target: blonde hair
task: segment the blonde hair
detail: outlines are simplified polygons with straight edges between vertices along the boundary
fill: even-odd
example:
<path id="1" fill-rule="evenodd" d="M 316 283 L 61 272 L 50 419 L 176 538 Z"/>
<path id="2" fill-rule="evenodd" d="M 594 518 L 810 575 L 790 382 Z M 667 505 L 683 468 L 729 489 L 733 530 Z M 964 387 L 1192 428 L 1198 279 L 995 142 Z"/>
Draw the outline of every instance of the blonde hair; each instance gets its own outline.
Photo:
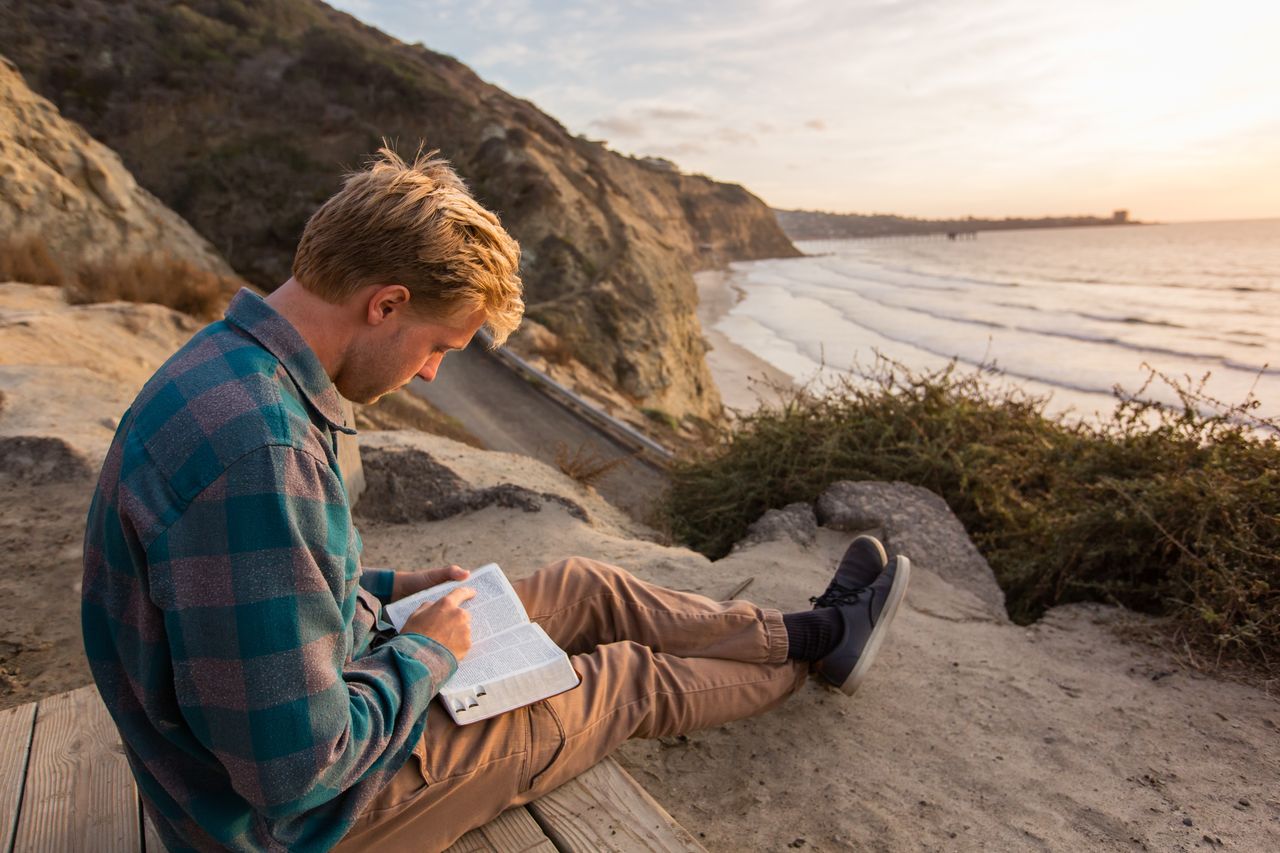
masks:
<path id="1" fill-rule="evenodd" d="M 422 314 L 445 319 L 464 309 L 484 311 L 493 347 L 500 346 L 519 325 L 524 311 L 519 265 L 520 247 L 501 226 L 497 217 L 475 201 L 447 160 L 435 156 L 439 151 L 419 152 L 410 166 L 385 144 L 364 170 L 346 174 L 342 189 L 322 205 L 307 222 L 291 269 L 296 280 L 306 289 L 331 302 L 340 302 L 361 288 L 373 284 L 401 284 L 411 292 L 410 305 Z"/>

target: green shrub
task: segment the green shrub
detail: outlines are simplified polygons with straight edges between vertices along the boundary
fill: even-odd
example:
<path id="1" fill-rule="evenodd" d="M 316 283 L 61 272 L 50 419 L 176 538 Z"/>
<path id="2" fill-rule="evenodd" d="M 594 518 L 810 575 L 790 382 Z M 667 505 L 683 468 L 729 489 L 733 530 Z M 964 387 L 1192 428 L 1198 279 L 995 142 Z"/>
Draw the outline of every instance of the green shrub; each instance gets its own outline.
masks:
<path id="1" fill-rule="evenodd" d="M 664 410 L 653 407 L 641 407 L 640 411 L 646 418 L 671 430 L 678 430 L 680 425 L 679 421 L 675 416 Z"/>
<path id="2" fill-rule="evenodd" d="M 921 375 L 882 359 L 865 382 L 846 381 L 818 395 L 806 389 L 784 394 L 781 404 L 747 415 L 704 452 L 677 461 L 661 515 L 675 537 L 713 558 L 723 555 L 763 511 L 797 501 L 813 501 L 833 482 L 846 479 L 901 480 L 929 488 L 946 499 L 989 561 L 1007 597 L 1011 618 L 1026 625 L 1055 604 L 1086 600 L 1119 603 L 1144 612 L 1170 616 L 1180 636 L 1215 650 L 1218 660 L 1247 660 L 1273 672 L 1280 661 L 1280 441 L 1277 423 L 1257 417 L 1257 400 L 1230 407 L 1204 396 L 1202 383 L 1179 383 L 1152 372 L 1178 392 L 1181 407 L 1163 407 L 1143 398 L 1150 383 L 1134 395 L 1122 395 L 1110 421 L 1094 425 L 1045 417 L 1045 400 L 992 380 L 987 370 L 961 374 L 954 366 Z"/>

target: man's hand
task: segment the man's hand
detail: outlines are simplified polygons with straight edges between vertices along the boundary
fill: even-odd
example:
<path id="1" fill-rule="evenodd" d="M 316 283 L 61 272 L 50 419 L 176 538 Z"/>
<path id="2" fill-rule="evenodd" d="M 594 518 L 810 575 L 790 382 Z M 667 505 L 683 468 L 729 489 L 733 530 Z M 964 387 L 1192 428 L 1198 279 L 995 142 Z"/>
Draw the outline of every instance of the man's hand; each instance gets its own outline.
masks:
<path id="1" fill-rule="evenodd" d="M 407 596 L 447 581 L 464 580 L 469 577 L 470 572 L 456 564 L 445 567 L 409 572 L 395 572 L 391 601 L 395 601 Z"/>
<path id="2" fill-rule="evenodd" d="M 476 595 L 475 589 L 470 587 L 458 587 L 436 601 L 424 604 L 415 611 L 404 624 L 402 631 L 420 633 L 447 647 L 460 662 L 471 647 L 471 614 L 460 605 Z"/>

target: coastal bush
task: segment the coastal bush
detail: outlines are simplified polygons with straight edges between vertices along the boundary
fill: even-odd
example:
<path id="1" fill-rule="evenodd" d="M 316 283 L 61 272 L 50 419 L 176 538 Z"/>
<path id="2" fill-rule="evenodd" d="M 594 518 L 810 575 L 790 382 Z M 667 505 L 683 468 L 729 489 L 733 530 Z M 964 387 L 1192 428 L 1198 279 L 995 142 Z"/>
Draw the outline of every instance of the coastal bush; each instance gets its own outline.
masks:
<path id="1" fill-rule="evenodd" d="M 929 488 L 946 499 L 990 563 L 1005 591 L 1011 618 L 1026 625 L 1052 606 L 1073 601 L 1102 601 L 1168 617 L 1178 643 L 1212 652 L 1213 662 L 1248 661 L 1274 674 L 1280 665 L 1280 428 L 1257 415 L 1256 399 L 1230 407 L 1204 395 L 1202 382 L 1176 382 L 1153 371 L 1147 385 L 1134 394 L 1119 393 L 1112 419 L 1096 425 L 1045 416 L 1046 400 L 996 380 L 990 371 L 959 372 L 955 366 L 920 374 L 882 359 L 860 382 L 850 379 L 823 390 L 780 391 L 780 403 L 745 416 L 704 450 L 676 462 L 661 516 L 675 537 L 713 558 L 722 557 L 764 510 L 815 499 L 836 480 L 900 480 Z M 1152 381 L 1167 382 L 1177 391 L 1181 406 L 1162 406 L 1145 397 Z"/>

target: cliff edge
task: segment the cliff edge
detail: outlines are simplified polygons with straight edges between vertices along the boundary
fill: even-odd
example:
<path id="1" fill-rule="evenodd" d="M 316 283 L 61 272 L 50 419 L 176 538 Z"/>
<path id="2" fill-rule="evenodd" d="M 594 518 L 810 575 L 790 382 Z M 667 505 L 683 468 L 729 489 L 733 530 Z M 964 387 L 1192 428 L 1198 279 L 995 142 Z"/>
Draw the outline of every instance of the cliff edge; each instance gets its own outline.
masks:
<path id="1" fill-rule="evenodd" d="M 715 562 L 685 548 L 671 547 L 563 474 L 541 463 L 414 432 L 365 433 L 361 454 L 368 488 L 357 509 L 367 564 L 412 569 L 455 562 L 472 567 L 493 560 L 516 578 L 574 552 L 612 562 L 650 581 L 722 599 L 749 582 L 741 596 L 781 610 L 803 609 L 825 583 L 854 530 L 870 528 L 913 561 L 913 582 L 881 655 L 858 694 L 850 698 L 812 681 L 782 707 L 765 715 L 679 737 L 626 742 L 617 758 L 709 850 L 1229 849 L 1264 850 L 1280 846 L 1280 803 L 1274 784 L 1280 760 L 1280 705 L 1263 691 L 1189 671 L 1164 653 L 1121 637 L 1145 619 L 1110 606 L 1072 605 L 1053 609 L 1035 626 L 1016 626 L 1003 615 L 993 577 L 945 505 L 925 490 L 882 483 L 838 483 L 813 506 L 800 504 L 762 519 L 730 556 Z M 0 629 L 0 708 L 89 682 L 79 636 L 80 540 L 96 459 L 64 478 L 19 476 L 10 465 L 0 466 L 0 544 L 10 556 L 0 584 L 11 615 Z M 157 306 L 58 306 L 46 297 L 55 290 L 0 287 L 0 352 L 11 364 L 47 367 L 24 387 L 51 407 L 106 422 L 121 414 L 116 398 L 86 397 L 64 381 L 64 369 L 98 370 L 109 354 L 82 341 L 113 340 L 122 363 L 138 352 L 141 364 L 119 372 L 114 394 L 127 398 L 169 342 L 154 328 L 183 318 Z M 60 418 L 27 427 L 29 437 L 65 441 Z M 76 323 L 75 334 L 40 334 L 63 323 Z M 0 426 L 10 414 L 7 382 Z"/>
<path id="2" fill-rule="evenodd" d="M 259 4 L 206 0 L 175 4 L 159 0 L 87 1 L 74 4 L 0 4 L 0 44 L 39 90 L 121 155 L 139 181 L 211 239 L 241 275 L 270 290 L 288 277 L 294 247 L 309 214 L 337 188 L 341 173 L 372 153 L 385 135 L 407 147 L 421 139 L 447 156 L 521 243 L 530 318 L 555 333 L 569 352 L 632 402 L 675 416 L 719 417 L 719 397 L 705 363 L 692 271 L 734 259 L 798 255 L 763 202 L 742 188 L 657 168 L 570 133 L 550 116 L 484 81 L 459 61 L 417 45 L 406 45 L 315 0 L 280 0 Z"/>

